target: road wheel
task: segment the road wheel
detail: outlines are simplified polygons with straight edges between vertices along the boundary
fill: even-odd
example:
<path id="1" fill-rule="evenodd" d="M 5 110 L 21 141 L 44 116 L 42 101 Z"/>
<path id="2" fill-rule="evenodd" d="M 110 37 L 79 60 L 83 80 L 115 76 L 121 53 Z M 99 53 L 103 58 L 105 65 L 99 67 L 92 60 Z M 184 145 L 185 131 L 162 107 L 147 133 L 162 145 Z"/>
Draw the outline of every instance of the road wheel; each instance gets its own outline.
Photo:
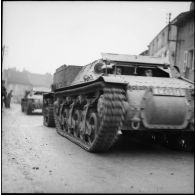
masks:
<path id="1" fill-rule="evenodd" d="M 89 117 L 86 122 L 86 141 L 91 145 L 92 145 L 95 139 L 96 133 L 97 135 L 98 127 L 98 120 L 97 113 L 93 111 L 91 111 L 89 115 Z"/>
<path id="2" fill-rule="evenodd" d="M 73 113 L 72 121 L 74 132 L 73 131 L 74 136 L 79 138 L 80 136 L 80 128 L 81 114 L 79 111 L 80 110 L 75 110 Z"/>
<path id="3" fill-rule="evenodd" d="M 85 141 L 88 146 L 88 150 L 91 152 L 104 152 L 108 150 L 116 141 L 118 136 L 118 132 L 120 129 L 122 125 L 126 111 L 124 107 L 125 97 L 123 93 L 123 89 L 112 87 L 107 87 L 103 89 L 103 93 L 99 98 L 97 103 L 96 108 L 89 109 L 88 114 L 86 120 L 86 137 Z"/>
<path id="4" fill-rule="evenodd" d="M 54 115 L 53 110 L 53 106 L 49 106 L 49 107 L 45 109 L 43 115 L 44 125 L 48 127 L 55 127 Z"/>

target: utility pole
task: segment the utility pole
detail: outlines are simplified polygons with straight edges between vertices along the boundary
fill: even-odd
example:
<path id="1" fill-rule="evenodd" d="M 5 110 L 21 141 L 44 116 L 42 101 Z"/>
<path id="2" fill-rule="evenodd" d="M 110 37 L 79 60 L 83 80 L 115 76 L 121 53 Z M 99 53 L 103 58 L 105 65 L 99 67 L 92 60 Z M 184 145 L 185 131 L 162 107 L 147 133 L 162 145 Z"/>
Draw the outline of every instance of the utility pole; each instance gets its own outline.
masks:
<path id="1" fill-rule="evenodd" d="M 167 13 L 166 16 L 166 24 L 168 25 L 170 22 L 171 17 L 171 13 Z"/>
<path id="2" fill-rule="evenodd" d="M 3 62 L 5 50 L 5 45 L 3 45 L 2 50 L 2 67 L 3 67 Z M 3 69 L 3 68 L 2 68 L 2 69 Z"/>
<path id="3" fill-rule="evenodd" d="M 170 31 L 171 30 L 170 23 L 171 17 L 171 13 L 168 13 L 168 35 L 167 39 L 169 43 Z"/>

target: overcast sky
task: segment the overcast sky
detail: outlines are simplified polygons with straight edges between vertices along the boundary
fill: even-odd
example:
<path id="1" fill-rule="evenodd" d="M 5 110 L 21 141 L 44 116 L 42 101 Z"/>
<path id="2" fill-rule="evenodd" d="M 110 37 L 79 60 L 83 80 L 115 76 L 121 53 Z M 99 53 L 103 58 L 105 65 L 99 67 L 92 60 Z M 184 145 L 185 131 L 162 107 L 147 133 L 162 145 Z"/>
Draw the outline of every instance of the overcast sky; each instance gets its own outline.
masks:
<path id="1" fill-rule="evenodd" d="M 137 55 L 147 49 L 147 46 L 152 40 L 166 25 L 166 15 L 170 12 L 173 19 L 182 12 L 189 11 L 190 5 L 190 1 L 180 2 L 171 2 L 163 1 L 165 2 L 145 1 L 141 2 L 115 1 L 103 1 L 99 2 L 93 1 L 41 1 L 15 1 L 3 1 L 3 45 L 6 45 L 3 68 L 15 67 L 20 71 L 25 69 L 34 73 L 54 73 L 56 68 L 64 64 L 79 65 L 85 65 L 97 59 L 101 58 L 101 52 L 128 54 Z"/>

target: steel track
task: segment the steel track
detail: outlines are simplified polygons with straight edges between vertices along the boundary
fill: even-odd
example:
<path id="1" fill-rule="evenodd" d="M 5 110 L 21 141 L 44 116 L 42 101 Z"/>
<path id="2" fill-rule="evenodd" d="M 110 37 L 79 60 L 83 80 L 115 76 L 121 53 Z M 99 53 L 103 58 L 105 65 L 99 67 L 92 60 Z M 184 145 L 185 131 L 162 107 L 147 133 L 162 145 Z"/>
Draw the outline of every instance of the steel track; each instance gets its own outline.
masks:
<path id="1" fill-rule="evenodd" d="M 102 103 L 103 111 L 100 112 L 102 113 L 97 113 L 99 117 L 99 126 L 98 131 L 94 140 L 91 144 L 90 144 L 83 140 L 70 134 L 66 131 L 62 130 L 60 124 L 56 115 L 54 111 L 54 118 L 56 126 L 56 129 L 59 134 L 65 137 L 74 143 L 78 145 L 84 149 L 90 152 L 104 152 L 106 151 L 112 146 L 116 139 L 118 131 L 122 125 L 124 118 L 125 113 L 124 102 L 126 99 L 124 92 L 124 91 L 121 87 L 117 87 L 113 85 L 108 85 L 110 86 L 105 86 L 102 88 L 103 92 L 103 99 Z"/>

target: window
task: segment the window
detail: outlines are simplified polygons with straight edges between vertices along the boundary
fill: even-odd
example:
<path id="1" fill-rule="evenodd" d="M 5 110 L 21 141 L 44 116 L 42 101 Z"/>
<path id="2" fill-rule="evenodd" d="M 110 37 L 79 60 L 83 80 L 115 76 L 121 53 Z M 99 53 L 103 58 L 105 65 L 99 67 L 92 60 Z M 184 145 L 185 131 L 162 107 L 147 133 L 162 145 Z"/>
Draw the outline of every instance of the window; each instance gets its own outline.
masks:
<path id="1" fill-rule="evenodd" d="M 189 50 L 188 53 L 187 66 L 190 68 L 188 69 L 194 70 L 194 50 Z"/>
<path id="2" fill-rule="evenodd" d="M 187 65 L 187 61 L 188 51 L 184 51 L 184 61 L 182 69 L 182 72 L 185 72 L 186 70 Z"/>
<path id="3" fill-rule="evenodd" d="M 186 78 L 189 78 L 190 72 L 192 70 L 194 70 L 194 49 L 190 49 L 192 50 L 186 50 L 184 53 L 184 57 L 183 70 L 182 70 Z"/>

